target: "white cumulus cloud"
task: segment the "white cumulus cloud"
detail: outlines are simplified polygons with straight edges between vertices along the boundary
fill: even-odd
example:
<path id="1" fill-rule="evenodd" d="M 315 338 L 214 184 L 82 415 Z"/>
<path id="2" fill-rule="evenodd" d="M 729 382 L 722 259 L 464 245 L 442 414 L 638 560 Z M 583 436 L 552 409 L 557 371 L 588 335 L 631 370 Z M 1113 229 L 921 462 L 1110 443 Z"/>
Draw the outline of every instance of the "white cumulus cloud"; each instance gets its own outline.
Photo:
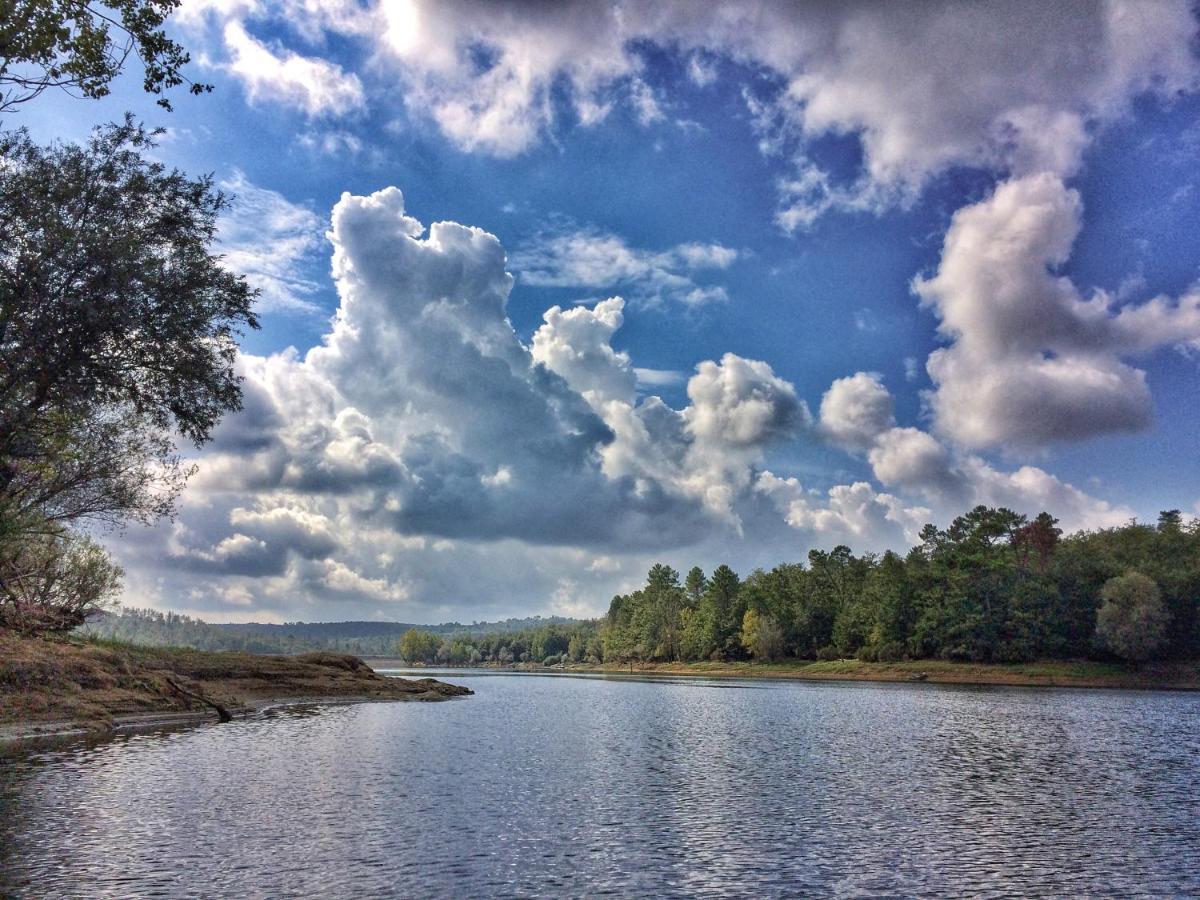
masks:
<path id="1" fill-rule="evenodd" d="M 1015 446 L 1031 447 L 1111 432 L 1137 430 L 1150 424 L 1152 407 L 1144 372 L 1125 361 L 1134 354 L 1200 339 L 1200 294 L 1192 293 L 1175 300 L 1160 297 L 1138 306 L 1116 306 L 1113 297 L 1099 290 L 1086 298 L 1070 280 L 1054 271 L 1066 261 L 1080 227 L 1081 199 L 1054 174 L 1042 173 L 1006 181 L 987 199 L 957 211 L 946 236 L 940 265 L 935 275 L 914 282 L 921 300 L 940 317 L 939 332 L 950 345 L 931 354 L 926 367 L 935 387 L 929 396 L 937 430 L 967 447 Z"/>

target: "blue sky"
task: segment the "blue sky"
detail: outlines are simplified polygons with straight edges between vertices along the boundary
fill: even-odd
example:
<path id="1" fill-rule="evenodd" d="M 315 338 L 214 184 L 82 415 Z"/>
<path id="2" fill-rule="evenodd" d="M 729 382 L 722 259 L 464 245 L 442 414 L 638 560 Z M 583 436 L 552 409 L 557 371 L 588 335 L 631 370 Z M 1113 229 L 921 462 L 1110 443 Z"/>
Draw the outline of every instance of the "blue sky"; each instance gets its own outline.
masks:
<path id="1" fill-rule="evenodd" d="M 128 603 L 183 610 L 214 619 L 469 619 L 533 613 L 596 614 L 656 561 L 747 569 L 802 558 L 808 548 L 846 542 L 859 551 L 906 547 L 923 521 L 942 521 L 978 502 L 1057 514 L 1067 528 L 1100 527 L 1200 503 L 1199 417 L 1194 412 L 1200 348 L 1197 23 L 1187 3 L 961 4 L 596 4 L 360 3 L 349 0 L 186 0 L 172 25 L 213 94 L 175 97 L 173 114 L 156 109 L 129 73 L 101 103 L 47 95 L 19 115 L 38 137 L 76 139 L 127 110 L 171 131 L 156 152 L 190 173 L 209 172 L 240 199 L 221 235 L 228 262 L 263 286 L 263 328 L 243 342 L 248 408 L 222 425 L 172 523 L 105 538 L 128 569 Z M 421 228 L 437 221 L 473 227 L 443 245 Z"/>

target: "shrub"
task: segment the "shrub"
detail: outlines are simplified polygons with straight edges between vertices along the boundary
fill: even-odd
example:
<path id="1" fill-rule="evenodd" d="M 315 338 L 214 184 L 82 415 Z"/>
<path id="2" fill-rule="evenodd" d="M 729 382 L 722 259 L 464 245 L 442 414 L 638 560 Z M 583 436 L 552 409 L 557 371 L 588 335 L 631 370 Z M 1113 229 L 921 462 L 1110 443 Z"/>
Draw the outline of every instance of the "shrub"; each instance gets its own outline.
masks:
<path id="1" fill-rule="evenodd" d="M 122 571 L 99 545 L 89 537 L 49 526 L 43 533 L 7 534 L 0 541 L 0 626 L 24 634 L 61 633 L 73 630 L 104 609 L 120 589 Z"/>
<path id="2" fill-rule="evenodd" d="M 896 662 L 904 660 L 907 656 L 904 645 L 901 642 L 895 641 L 882 644 L 878 649 L 876 656 L 879 662 Z"/>
<path id="3" fill-rule="evenodd" d="M 817 659 L 823 661 L 834 661 L 842 658 L 840 653 L 834 646 L 826 646 L 819 649 L 817 653 Z"/>

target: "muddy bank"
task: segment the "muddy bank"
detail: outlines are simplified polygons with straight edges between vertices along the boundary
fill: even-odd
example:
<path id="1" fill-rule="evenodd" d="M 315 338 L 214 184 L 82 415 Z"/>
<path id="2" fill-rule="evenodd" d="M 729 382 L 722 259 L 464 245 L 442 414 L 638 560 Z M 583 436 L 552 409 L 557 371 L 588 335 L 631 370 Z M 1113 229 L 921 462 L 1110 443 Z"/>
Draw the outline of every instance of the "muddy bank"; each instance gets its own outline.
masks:
<path id="1" fill-rule="evenodd" d="M 472 693 L 469 689 L 431 679 L 397 679 L 379 675 L 359 658 L 344 654 L 321 652 L 289 657 L 144 647 L 123 644 L 23 638 L 0 631 L 0 742 L 31 735 L 106 731 L 120 726 L 235 717 L 281 701 L 439 701 Z"/>

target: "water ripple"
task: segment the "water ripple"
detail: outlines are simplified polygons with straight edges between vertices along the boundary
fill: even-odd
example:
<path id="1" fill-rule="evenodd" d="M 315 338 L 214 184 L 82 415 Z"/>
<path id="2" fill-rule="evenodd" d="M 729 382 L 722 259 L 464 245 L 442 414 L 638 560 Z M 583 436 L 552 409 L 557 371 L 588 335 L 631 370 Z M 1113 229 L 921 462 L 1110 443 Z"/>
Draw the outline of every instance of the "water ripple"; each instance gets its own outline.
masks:
<path id="1" fill-rule="evenodd" d="M 949 688 L 929 686 L 777 683 L 757 690 L 714 690 L 715 683 L 489 675 L 464 678 L 477 692 L 470 700 L 444 704 L 372 704 L 284 710 L 227 725 L 121 737 L 101 744 L 42 750 L 0 760 L 0 895 L 74 897 L 545 896 L 605 894 L 624 897 L 1141 896 L 1200 896 L 1200 698 L 1185 694 Z"/>

